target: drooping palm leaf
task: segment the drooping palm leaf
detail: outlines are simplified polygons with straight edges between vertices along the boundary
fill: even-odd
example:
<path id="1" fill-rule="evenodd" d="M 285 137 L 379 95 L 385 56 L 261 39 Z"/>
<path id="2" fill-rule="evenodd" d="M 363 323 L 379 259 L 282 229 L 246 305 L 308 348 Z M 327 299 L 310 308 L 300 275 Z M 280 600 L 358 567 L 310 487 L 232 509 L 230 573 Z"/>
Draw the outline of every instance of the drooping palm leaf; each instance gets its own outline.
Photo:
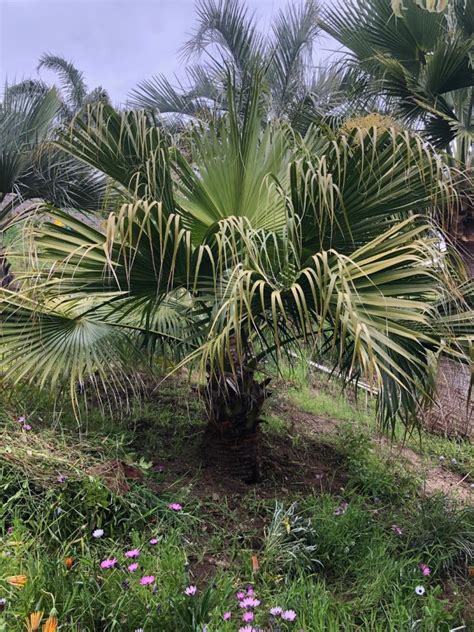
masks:
<path id="1" fill-rule="evenodd" d="M 119 113 L 110 106 L 102 104 L 96 104 L 87 108 L 86 115 L 76 117 L 69 129 L 61 137 L 58 146 L 108 176 L 127 193 L 162 201 L 169 210 L 174 209 L 174 199 L 170 177 L 168 151 L 163 134 L 150 117 L 142 112 L 127 112 Z"/>

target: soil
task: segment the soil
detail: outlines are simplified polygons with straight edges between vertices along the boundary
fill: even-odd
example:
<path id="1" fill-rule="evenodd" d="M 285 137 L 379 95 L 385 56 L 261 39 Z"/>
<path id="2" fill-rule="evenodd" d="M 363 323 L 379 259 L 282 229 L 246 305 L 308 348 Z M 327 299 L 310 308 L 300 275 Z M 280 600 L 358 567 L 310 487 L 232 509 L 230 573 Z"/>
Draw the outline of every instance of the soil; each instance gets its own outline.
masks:
<path id="1" fill-rule="evenodd" d="M 468 483 L 460 476 L 451 471 L 438 466 L 434 466 L 429 460 L 425 459 L 410 448 L 404 447 L 396 449 L 390 449 L 395 458 L 404 460 L 409 468 L 423 477 L 423 490 L 428 495 L 432 495 L 440 492 L 455 497 L 460 501 L 467 504 L 472 501 L 472 495 L 473 491 Z M 388 446 L 388 441 L 384 438 L 377 439 L 381 445 Z"/>
<path id="2" fill-rule="evenodd" d="M 232 510 L 232 505 L 239 505 L 247 494 L 263 498 L 269 498 L 290 493 L 317 493 L 328 492 L 338 495 L 343 490 L 346 480 L 341 456 L 328 440 L 345 423 L 340 420 L 315 415 L 301 411 L 284 398 L 279 398 L 271 404 L 279 417 L 285 419 L 288 425 L 287 435 L 268 432 L 262 432 L 262 477 L 257 485 L 250 485 L 233 478 L 209 464 L 203 465 L 201 447 L 205 424 L 196 424 L 187 429 L 179 450 L 173 449 L 173 438 L 166 429 L 156 440 L 167 452 L 177 456 L 165 463 L 167 475 L 159 486 L 161 491 L 166 492 L 176 484 L 172 481 L 180 480 L 180 484 L 197 480 L 195 472 L 199 472 L 199 484 L 194 486 L 193 493 L 203 500 L 225 496 Z M 402 459 L 411 470 L 423 480 L 423 492 L 430 495 L 439 492 L 450 494 L 466 504 L 472 501 L 472 490 L 469 483 L 459 475 L 432 462 L 409 448 L 390 443 L 383 435 L 376 439 L 382 448 L 392 454 L 394 459 Z"/>
<path id="3" fill-rule="evenodd" d="M 256 495 L 261 498 L 272 498 L 279 494 L 306 492 L 313 490 L 319 493 L 323 491 L 337 493 L 344 486 L 345 476 L 342 467 L 342 459 L 333 446 L 308 437 L 306 441 L 300 445 L 294 445 L 291 438 L 263 432 L 261 449 L 262 469 L 262 479 L 255 485 L 250 485 L 227 475 L 216 467 L 210 465 L 203 467 L 201 455 L 202 426 L 196 426 L 194 432 L 190 432 L 188 436 L 196 439 L 188 442 L 181 450 L 179 456 L 162 464 L 155 464 L 155 468 L 162 466 L 167 475 L 159 491 L 169 491 L 176 483 L 166 483 L 168 479 L 172 481 L 179 479 L 181 485 L 196 480 L 196 472 L 199 472 L 199 480 L 193 491 L 194 495 L 203 500 L 215 499 L 221 496 L 226 496 L 231 508 L 233 504 L 240 504 L 242 496 L 249 494 Z"/>

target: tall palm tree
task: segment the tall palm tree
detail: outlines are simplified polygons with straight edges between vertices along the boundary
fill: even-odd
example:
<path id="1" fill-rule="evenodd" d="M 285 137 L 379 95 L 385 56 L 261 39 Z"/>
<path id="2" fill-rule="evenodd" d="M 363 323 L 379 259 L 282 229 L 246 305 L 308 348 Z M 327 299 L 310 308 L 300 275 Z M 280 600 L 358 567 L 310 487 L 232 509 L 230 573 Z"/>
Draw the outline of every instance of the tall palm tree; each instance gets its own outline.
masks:
<path id="1" fill-rule="evenodd" d="M 440 347 L 442 335 L 433 317 L 442 291 L 446 264 L 432 237 L 429 216 L 432 206 L 450 202 L 449 170 L 417 137 L 391 130 L 357 130 L 331 137 L 316 127 L 303 139 L 283 123 L 262 124 L 266 104 L 254 83 L 241 118 L 229 86 L 229 113 L 218 121 L 197 126 L 193 132 L 193 158 L 183 156 L 144 112 L 117 112 L 105 105 L 90 109 L 87 121 L 80 116 L 58 145 L 112 179 L 125 201 L 119 213 L 112 213 L 103 232 L 61 210 L 50 212 L 63 224 L 45 223 L 36 232 L 38 269 L 23 280 L 20 293 L 1 291 L 3 316 L 0 331 L 4 360 L 12 377 L 54 387 L 68 382 L 73 399 L 77 399 L 77 383 L 111 383 L 113 389 L 146 354 L 166 353 L 178 362 L 197 362 L 208 378 L 203 391 L 209 422 L 206 437 L 206 456 L 246 480 L 254 480 L 259 474 L 258 439 L 268 380 L 257 377 L 264 357 L 276 357 L 300 344 L 327 355 L 347 381 L 363 374 L 379 387 L 378 410 L 381 421 L 390 427 L 398 417 L 408 425 L 415 423 L 418 407 L 429 394 L 427 384 L 431 354 Z"/>
<path id="2" fill-rule="evenodd" d="M 246 95 L 256 69 L 261 69 L 261 79 L 265 86 L 266 118 L 285 118 L 295 127 L 305 130 L 313 119 L 341 112 L 347 104 L 350 92 L 354 92 L 353 85 L 343 73 L 325 68 L 315 68 L 312 56 L 313 49 L 319 33 L 319 8 L 316 0 L 302 0 L 291 2 L 276 14 L 271 24 L 269 35 L 265 37 L 259 30 L 255 17 L 242 0 L 199 0 L 196 7 L 198 23 L 194 33 L 181 50 L 186 62 L 197 62 L 187 70 L 187 87 L 174 87 L 167 77 L 160 75 L 140 83 L 132 93 L 130 102 L 133 107 L 155 110 L 172 117 L 172 121 L 206 117 L 209 112 L 221 112 L 227 110 L 227 77 L 229 70 L 233 73 L 239 94 Z"/>

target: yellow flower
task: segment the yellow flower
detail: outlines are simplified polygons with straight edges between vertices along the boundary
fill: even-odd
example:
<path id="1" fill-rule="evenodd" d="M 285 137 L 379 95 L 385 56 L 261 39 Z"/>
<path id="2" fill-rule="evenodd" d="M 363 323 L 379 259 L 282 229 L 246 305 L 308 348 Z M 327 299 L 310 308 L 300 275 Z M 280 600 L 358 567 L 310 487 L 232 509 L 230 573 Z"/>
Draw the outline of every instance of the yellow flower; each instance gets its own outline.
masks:
<path id="1" fill-rule="evenodd" d="M 58 621 L 56 616 L 50 615 L 46 621 L 42 628 L 42 632 L 56 632 L 58 624 Z"/>
<path id="2" fill-rule="evenodd" d="M 385 116 L 375 112 L 359 117 L 354 117 L 347 119 L 342 127 L 342 132 L 350 132 L 355 129 L 361 129 L 365 133 L 372 130 L 374 128 L 381 131 L 386 131 L 392 129 L 392 128 L 399 132 L 401 131 L 401 127 L 395 120 L 388 116 Z"/>
<path id="3" fill-rule="evenodd" d="M 26 584 L 28 579 L 26 575 L 19 575 L 15 576 L 10 576 L 6 578 L 6 580 L 10 585 L 18 587 L 22 587 Z"/>
<path id="4" fill-rule="evenodd" d="M 66 225 L 59 219 L 54 219 L 53 224 L 60 227 L 64 227 Z"/>
<path id="5" fill-rule="evenodd" d="M 26 627 L 28 632 L 34 632 L 38 630 L 40 626 L 41 620 L 43 616 L 43 612 L 41 611 L 37 611 L 32 613 L 31 613 L 28 619 L 27 618 Z"/>

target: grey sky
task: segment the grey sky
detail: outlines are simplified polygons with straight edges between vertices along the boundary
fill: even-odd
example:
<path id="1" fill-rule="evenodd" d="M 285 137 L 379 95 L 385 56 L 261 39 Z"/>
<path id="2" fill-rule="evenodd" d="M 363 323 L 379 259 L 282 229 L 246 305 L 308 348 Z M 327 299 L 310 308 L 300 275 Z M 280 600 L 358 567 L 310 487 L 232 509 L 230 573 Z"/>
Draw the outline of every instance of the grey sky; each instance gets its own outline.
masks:
<path id="1" fill-rule="evenodd" d="M 171 78 L 174 72 L 183 77 L 183 64 L 177 52 L 195 25 L 194 0 L 0 0 L 0 82 L 18 80 L 36 75 L 37 62 L 42 52 L 50 52 L 68 58 L 83 72 L 89 87 L 105 86 L 115 103 L 123 102 L 131 89 L 141 80 L 163 72 Z M 286 4 L 288 0 L 249 0 L 248 4 L 259 16 L 262 30 L 266 31 L 272 14 Z M 323 37 L 316 58 L 322 59 L 330 54 L 326 49 L 331 47 Z M 52 75 L 41 73 L 45 81 L 52 80 Z"/>

